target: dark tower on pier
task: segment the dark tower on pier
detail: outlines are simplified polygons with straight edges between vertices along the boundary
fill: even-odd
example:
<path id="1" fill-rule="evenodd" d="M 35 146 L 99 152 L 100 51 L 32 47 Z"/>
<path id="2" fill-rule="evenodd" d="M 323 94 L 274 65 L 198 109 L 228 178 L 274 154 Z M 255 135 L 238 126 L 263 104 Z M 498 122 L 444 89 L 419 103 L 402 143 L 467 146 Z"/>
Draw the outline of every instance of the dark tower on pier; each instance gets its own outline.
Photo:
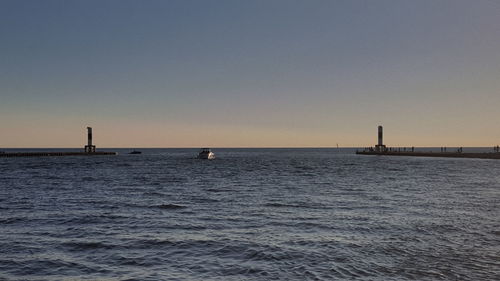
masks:
<path id="1" fill-rule="evenodd" d="M 378 126 L 378 143 L 375 147 L 375 149 L 377 152 L 381 152 L 386 151 L 386 147 L 383 143 L 383 128 L 382 126 Z"/>
<path id="2" fill-rule="evenodd" d="M 88 144 L 84 147 L 86 153 L 95 153 L 96 147 L 96 146 L 92 144 L 92 129 L 91 127 L 87 127 L 88 135 Z"/>

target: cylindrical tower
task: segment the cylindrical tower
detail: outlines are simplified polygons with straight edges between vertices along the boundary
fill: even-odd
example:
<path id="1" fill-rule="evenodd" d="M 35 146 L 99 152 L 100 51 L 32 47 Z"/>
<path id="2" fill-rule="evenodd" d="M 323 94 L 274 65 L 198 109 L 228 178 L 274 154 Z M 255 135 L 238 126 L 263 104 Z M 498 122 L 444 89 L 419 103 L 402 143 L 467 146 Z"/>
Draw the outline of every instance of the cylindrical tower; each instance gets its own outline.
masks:
<path id="1" fill-rule="evenodd" d="M 382 126 L 378 126 L 378 146 L 383 146 L 383 128 Z"/>
<path id="2" fill-rule="evenodd" d="M 92 147 L 92 129 L 91 127 L 87 127 L 88 133 L 88 146 L 91 147 Z"/>
<path id="3" fill-rule="evenodd" d="M 88 143 L 89 144 L 85 145 L 84 149 L 86 153 L 94 153 L 95 151 L 95 145 L 92 144 L 92 129 L 91 127 L 87 127 L 88 137 Z"/>

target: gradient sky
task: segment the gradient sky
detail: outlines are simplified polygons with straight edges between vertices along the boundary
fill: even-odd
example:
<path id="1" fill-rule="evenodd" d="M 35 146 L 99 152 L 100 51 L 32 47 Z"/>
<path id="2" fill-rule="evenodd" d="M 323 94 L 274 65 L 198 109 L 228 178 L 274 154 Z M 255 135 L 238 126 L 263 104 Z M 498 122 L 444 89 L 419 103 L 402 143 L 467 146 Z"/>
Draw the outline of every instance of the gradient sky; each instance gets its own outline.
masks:
<path id="1" fill-rule="evenodd" d="M 500 0 L 327 0 L 303 0 L 151 1 L 104 0 L 0 1 L 0 147 L 79 147 L 84 145 L 87 126 L 93 126 L 96 146 L 101 147 L 315 147 L 375 145 L 377 125 L 384 125 L 386 145 L 394 146 L 492 146 L 500 143 Z"/>

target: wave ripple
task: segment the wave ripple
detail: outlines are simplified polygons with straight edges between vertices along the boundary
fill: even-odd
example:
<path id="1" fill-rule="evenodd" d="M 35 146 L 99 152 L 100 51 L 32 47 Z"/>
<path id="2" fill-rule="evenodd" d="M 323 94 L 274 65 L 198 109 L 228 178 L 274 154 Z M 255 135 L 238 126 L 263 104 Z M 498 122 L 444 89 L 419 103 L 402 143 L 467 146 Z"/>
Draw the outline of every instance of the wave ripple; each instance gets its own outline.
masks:
<path id="1" fill-rule="evenodd" d="M 115 157 L 91 157 L 0 159 L 0 280 L 299 280 L 500 280 L 500 232 L 498 228 L 500 213 L 500 162 L 490 160 L 363 157 L 344 151 L 325 149 L 219 149 L 217 161 L 199 161 L 193 158 L 197 150 L 181 149 L 145 149 L 140 156 L 123 153 Z"/>

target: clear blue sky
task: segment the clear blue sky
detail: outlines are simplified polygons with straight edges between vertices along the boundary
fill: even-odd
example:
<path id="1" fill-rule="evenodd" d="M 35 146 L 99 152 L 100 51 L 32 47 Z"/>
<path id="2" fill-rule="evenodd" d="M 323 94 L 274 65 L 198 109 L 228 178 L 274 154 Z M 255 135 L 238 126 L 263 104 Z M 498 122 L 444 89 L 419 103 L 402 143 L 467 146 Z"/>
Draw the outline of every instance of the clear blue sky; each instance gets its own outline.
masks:
<path id="1" fill-rule="evenodd" d="M 165 1 L 82 1 L 10 1 L 0 0 L 0 147 L 78 147 L 85 143 L 85 126 L 93 126 L 97 145 L 103 147 L 262 147 L 285 146 L 366 146 L 376 143 L 376 125 L 384 124 L 387 145 L 428 146 L 492 146 L 500 143 L 500 0 L 364 0 L 295 1 L 291 0 Z"/>

